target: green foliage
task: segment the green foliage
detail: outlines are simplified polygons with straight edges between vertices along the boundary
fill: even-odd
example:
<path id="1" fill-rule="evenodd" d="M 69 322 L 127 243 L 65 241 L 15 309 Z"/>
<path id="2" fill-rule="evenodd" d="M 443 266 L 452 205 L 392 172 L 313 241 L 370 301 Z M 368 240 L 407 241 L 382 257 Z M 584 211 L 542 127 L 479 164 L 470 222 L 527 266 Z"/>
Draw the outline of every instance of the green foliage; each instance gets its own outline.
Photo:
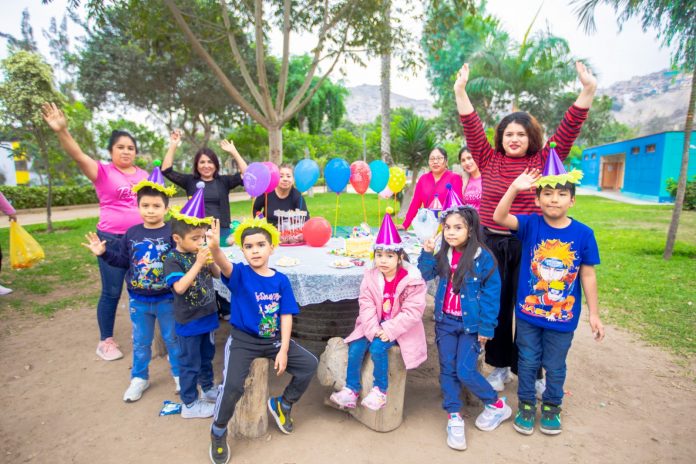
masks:
<path id="1" fill-rule="evenodd" d="M 41 208 L 45 208 L 47 200 L 48 191 L 47 187 L 41 186 L 0 186 L 0 190 L 16 209 Z M 52 189 L 52 206 L 63 206 L 99 203 L 93 186 L 92 184 L 81 186 L 54 186 Z"/>
<path id="2" fill-rule="evenodd" d="M 143 160 L 143 157 L 153 159 L 159 159 L 164 156 L 166 140 L 143 124 L 121 118 L 117 120 L 109 120 L 108 122 L 96 125 L 95 129 L 98 139 L 105 149 L 108 140 L 113 130 L 124 130 L 133 135 L 137 142 L 139 155 L 136 159 L 136 164 L 143 163 L 147 164 L 147 160 Z"/>
<path id="3" fill-rule="evenodd" d="M 694 176 L 691 181 L 687 181 L 684 200 L 683 207 L 684 210 L 696 210 L 696 176 Z M 670 178 L 666 180 L 667 185 L 666 188 L 668 193 L 674 198 L 676 197 L 678 183 L 674 178 Z"/>
<path id="4" fill-rule="evenodd" d="M 430 152 L 436 147 L 436 140 L 430 124 L 423 118 L 413 114 L 405 116 L 400 122 L 396 140 L 395 161 L 405 165 L 411 170 L 416 171 L 425 164 Z"/>

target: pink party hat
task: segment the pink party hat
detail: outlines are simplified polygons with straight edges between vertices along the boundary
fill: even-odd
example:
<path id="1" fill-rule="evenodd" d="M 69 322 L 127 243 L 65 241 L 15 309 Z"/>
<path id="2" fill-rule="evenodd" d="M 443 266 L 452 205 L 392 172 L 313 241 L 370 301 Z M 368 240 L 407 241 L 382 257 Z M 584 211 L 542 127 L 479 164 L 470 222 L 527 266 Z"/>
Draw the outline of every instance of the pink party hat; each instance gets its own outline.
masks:
<path id="1" fill-rule="evenodd" d="M 402 249 L 403 247 L 400 236 L 389 213 L 387 212 L 384 217 L 376 238 L 373 248 L 376 249 L 383 249 L 396 251 Z"/>
<path id="2" fill-rule="evenodd" d="M 462 206 L 464 206 L 463 202 L 454 189 L 453 191 L 451 184 L 447 184 L 448 192 L 444 204 L 442 208 L 443 212 L 445 211 L 452 210 L 456 209 Z"/>
<path id="3" fill-rule="evenodd" d="M 428 209 L 432 210 L 435 214 L 437 217 L 438 212 L 442 210 L 443 208 L 442 204 L 439 199 L 439 194 L 435 193 L 433 200 L 429 206 Z"/>
<path id="4" fill-rule="evenodd" d="M 153 163 L 154 167 L 151 173 L 147 179 L 139 182 L 139 183 L 133 186 L 132 190 L 135 194 L 141 189 L 145 187 L 149 187 L 159 191 L 170 197 L 171 197 L 176 193 L 176 189 L 173 187 L 166 187 L 163 175 L 160 168 L 161 161 L 156 159 Z"/>
<path id="5" fill-rule="evenodd" d="M 173 207 L 171 214 L 174 218 L 188 223 L 194 225 L 199 225 L 203 223 L 208 224 L 212 223 L 212 217 L 205 217 L 204 192 L 205 182 L 199 181 L 196 185 L 197 190 L 184 206 L 179 210 Z"/>
<path id="6" fill-rule="evenodd" d="M 581 171 L 574 169 L 569 172 L 567 172 L 560 159 L 555 149 L 557 145 L 555 141 L 549 143 L 550 148 L 548 157 L 541 177 L 536 183 L 536 185 L 554 187 L 557 185 L 563 185 L 570 182 L 575 184 L 579 182 L 583 175 Z"/>

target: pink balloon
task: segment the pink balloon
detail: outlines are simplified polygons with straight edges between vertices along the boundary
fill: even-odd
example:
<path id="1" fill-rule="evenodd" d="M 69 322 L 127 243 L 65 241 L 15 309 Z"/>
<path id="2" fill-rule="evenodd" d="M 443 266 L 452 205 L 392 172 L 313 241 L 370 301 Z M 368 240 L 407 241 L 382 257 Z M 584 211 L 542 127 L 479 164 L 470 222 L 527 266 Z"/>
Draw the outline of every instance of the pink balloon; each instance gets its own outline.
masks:
<path id="1" fill-rule="evenodd" d="M 388 199 L 392 197 L 393 196 L 393 192 L 387 187 L 386 187 L 379 193 L 379 197 L 380 197 L 383 199 Z"/>
<path id="2" fill-rule="evenodd" d="M 270 193 L 276 188 L 279 183 L 280 175 L 278 167 L 273 163 L 268 161 L 262 162 L 268 169 L 271 175 L 269 185 L 264 193 Z"/>
<path id="3" fill-rule="evenodd" d="M 366 192 L 369 186 L 371 178 L 371 173 L 369 165 L 363 161 L 355 161 L 350 166 L 350 177 L 349 179 L 351 184 L 357 193 L 362 195 Z"/>

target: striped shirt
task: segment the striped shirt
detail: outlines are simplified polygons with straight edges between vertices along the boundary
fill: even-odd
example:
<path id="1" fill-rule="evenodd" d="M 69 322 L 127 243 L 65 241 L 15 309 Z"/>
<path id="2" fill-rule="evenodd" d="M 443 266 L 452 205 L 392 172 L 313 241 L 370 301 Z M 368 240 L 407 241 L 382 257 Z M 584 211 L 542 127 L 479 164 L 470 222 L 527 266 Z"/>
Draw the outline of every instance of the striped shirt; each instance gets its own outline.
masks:
<path id="1" fill-rule="evenodd" d="M 543 171 L 549 152 L 549 142 L 553 141 L 557 143 L 556 150 L 562 162 L 567 157 L 574 142 L 581 130 L 582 125 L 587 117 L 588 110 L 572 105 L 565 114 L 555 134 L 549 138 L 546 144 L 540 152 L 519 158 L 508 157 L 503 153 L 496 152 L 487 140 L 481 120 L 475 111 L 467 115 L 460 115 L 460 119 L 468 146 L 474 159 L 482 174 L 482 192 L 481 205 L 479 211 L 482 225 L 492 229 L 507 230 L 494 222 L 493 214 L 500 200 L 514 180 L 527 168 L 537 168 Z M 519 192 L 513 203 L 510 213 L 514 215 L 525 214 L 541 214 L 540 210 L 535 204 L 535 191 Z"/>

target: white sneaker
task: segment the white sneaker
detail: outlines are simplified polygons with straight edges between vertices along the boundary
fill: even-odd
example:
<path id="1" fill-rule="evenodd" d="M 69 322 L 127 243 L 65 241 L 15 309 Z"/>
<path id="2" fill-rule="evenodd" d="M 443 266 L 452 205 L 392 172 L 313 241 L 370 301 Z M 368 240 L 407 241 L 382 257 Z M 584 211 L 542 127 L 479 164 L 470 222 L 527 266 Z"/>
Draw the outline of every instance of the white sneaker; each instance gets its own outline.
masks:
<path id="1" fill-rule="evenodd" d="M 137 377 L 132 378 L 129 386 L 124 395 L 123 400 L 128 403 L 134 402 L 140 399 L 143 393 L 150 385 L 149 380 L 144 379 Z"/>
<path id="2" fill-rule="evenodd" d="M 179 376 L 175 376 L 173 377 L 175 384 L 175 393 L 178 394 L 179 394 L 181 389 L 180 384 L 180 378 Z"/>
<path id="3" fill-rule="evenodd" d="M 13 290 L 4 286 L 0 285 L 0 295 L 6 295 L 13 292 Z"/>
<path id="4" fill-rule="evenodd" d="M 201 395 L 201 399 L 210 403 L 216 403 L 218 394 L 218 388 L 214 386 L 208 390 L 204 390 Z"/>
<path id="5" fill-rule="evenodd" d="M 545 379 L 538 379 L 535 381 L 535 385 L 536 395 L 537 399 L 541 401 L 546 388 L 546 383 Z"/>
<path id="6" fill-rule="evenodd" d="M 502 422 L 510 418 L 512 414 L 511 408 L 507 405 L 505 397 L 502 397 L 498 400 L 503 404 L 497 408 L 495 405 L 486 405 L 482 413 L 477 418 L 475 423 L 476 427 L 483 431 L 491 431 L 498 427 Z"/>
<path id="7" fill-rule="evenodd" d="M 213 416 L 214 412 L 215 404 L 204 401 L 199 399 L 194 402 L 190 407 L 184 404 L 182 407 L 181 414 L 182 417 L 187 419 L 192 418 L 208 418 Z"/>
<path id="8" fill-rule="evenodd" d="M 447 445 L 451 448 L 457 450 L 466 450 L 467 447 L 465 435 L 465 424 L 463 418 L 458 414 L 451 414 L 447 426 Z"/>
<path id="9" fill-rule="evenodd" d="M 506 384 L 512 382 L 512 375 L 509 367 L 505 368 L 495 368 L 489 375 L 486 379 L 495 391 L 499 392 L 504 390 Z"/>

